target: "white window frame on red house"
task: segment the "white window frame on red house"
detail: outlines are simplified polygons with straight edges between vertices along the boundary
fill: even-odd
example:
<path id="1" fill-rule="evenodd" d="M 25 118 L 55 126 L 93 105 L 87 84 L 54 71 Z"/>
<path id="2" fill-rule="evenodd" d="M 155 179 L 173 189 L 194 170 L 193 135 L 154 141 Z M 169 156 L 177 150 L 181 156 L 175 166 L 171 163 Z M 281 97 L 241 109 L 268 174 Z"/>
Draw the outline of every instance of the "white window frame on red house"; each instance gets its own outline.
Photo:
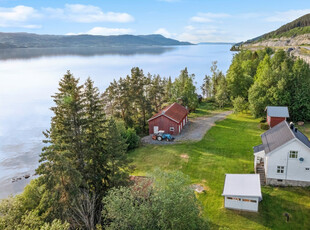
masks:
<path id="1" fill-rule="evenodd" d="M 174 127 L 170 127 L 169 130 L 170 131 L 174 132 Z"/>

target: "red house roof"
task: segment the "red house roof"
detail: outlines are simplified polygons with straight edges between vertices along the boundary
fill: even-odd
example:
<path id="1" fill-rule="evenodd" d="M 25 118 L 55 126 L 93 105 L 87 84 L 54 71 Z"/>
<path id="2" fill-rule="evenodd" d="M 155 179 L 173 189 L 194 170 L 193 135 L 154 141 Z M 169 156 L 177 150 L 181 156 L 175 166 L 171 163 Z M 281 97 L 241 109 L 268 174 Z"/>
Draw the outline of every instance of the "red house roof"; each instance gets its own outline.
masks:
<path id="1" fill-rule="evenodd" d="M 174 103 L 166 107 L 160 111 L 156 114 L 151 117 L 148 121 L 152 120 L 162 115 L 166 116 L 168 118 L 178 123 L 180 123 L 182 120 L 188 113 L 187 109 L 183 106 L 177 103 Z"/>

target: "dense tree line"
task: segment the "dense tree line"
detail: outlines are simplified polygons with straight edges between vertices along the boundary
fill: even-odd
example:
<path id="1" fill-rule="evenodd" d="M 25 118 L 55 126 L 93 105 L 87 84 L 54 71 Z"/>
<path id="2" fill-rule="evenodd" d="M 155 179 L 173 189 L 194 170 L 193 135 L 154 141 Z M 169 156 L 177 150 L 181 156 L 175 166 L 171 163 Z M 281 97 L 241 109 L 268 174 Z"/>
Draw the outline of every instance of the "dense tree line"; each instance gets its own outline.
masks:
<path id="1" fill-rule="evenodd" d="M 310 66 L 302 60 L 291 57 L 286 51 L 279 50 L 274 53 L 272 49 L 268 49 L 255 51 L 242 51 L 235 55 L 225 77 L 218 71 L 216 71 L 216 63 L 211 67 L 212 77 L 206 76 L 202 87 L 202 91 L 206 97 L 213 97 L 219 106 L 226 104 L 232 103 L 236 112 L 240 112 L 249 109 L 255 117 L 260 117 L 265 116 L 265 109 L 267 105 L 282 106 L 288 106 L 290 114 L 290 118 L 294 121 L 305 120 L 310 120 Z"/>
<path id="2" fill-rule="evenodd" d="M 116 118 L 121 118 L 124 122 L 126 127 L 133 128 L 140 134 L 146 134 L 148 131 L 148 125 L 147 120 L 155 113 L 159 111 L 166 103 L 179 102 L 191 110 L 195 110 L 198 104 L 196 89 L 194 82 L 194 75 L 188 73 L 187 68 L 181 71 L 180 75 L 172 82 L 171 77 L 167 78 L 158 75 L 144 74 L 142 69 L 136 67 L 131 69 L 131 75 L 128 75 L 124 78 L 120 78 L 118 81 L 114 80 L 104 92 L 103 97 L 106 105 L 105 109 L 106 113 Z"/>

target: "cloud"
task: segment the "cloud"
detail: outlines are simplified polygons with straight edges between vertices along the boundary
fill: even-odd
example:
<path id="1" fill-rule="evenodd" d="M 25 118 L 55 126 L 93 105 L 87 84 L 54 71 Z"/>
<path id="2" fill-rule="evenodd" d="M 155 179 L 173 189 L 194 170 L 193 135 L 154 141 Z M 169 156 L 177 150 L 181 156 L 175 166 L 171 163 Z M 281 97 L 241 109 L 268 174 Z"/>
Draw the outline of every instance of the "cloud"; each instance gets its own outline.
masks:
<path id="1" fill-rule="evenodd" d="M 190 21 L 195 22 L 202 23 L 206 23 L 215 21 L 217 19 L 221 19 L 230 17 L 230 15 L 225 13 L 198 13 L 198 14 L 190 19 Z"/>
<path id="2" fill-rule="evenodd" d="M 99 7 L 91 5 L 73 4 L 66 4 L 64 8 L 63 9 L 59 8 L 44 8 L 44 10 L 50 17 L 57 18 L 65 19 L 71 21 L 83 23 L 104 22 L 114 22 L 125 23 L 129 22 L 134 21 L 134 17 L 127 13 L 111 12 L 103 12 Z"/>
<path id="3" fill-rule="evenodd" d="M 6 8 L 0 7 L 0 27 L 17 27 L 32 28 L 36 28 L 41 27 L 38 25 L 29 25 L 26 23 L 32 19 L 41 17 L 41 16 L 34 8 L 26 6 L 20 5 L 12 8 Z"/>
<path id="4" fill-rule="evenodd" d="M 69 33 L 65 35 L 79 35 L 83 34 L 98 35 L 108 36 L 109 35 L 120 35 L 129 34 L 133 32 L 133 30 L 128 28 L 113 28 L 99 27 L 95 27 L 90 30 L 86 32 L 78 33 Z"/>
<path id="5" fill-rule="evenodd" d="M 193 43 L 206 42 L 227 42 L 227 33 L 221 30 L 214 26 L 202 27 L 197 28 L 190 25 L 185 27 L 183 32 L 176 36 L 175 38 L 181 41 L 188 41 Z"/>
<path id="6" fill-rule="evenodd" d="M 300 10 L 292 10 L 281 12 L 276 12 L 272 15 L 274 16 L 267 17 L 265 20 L 269 22 L 289 22 L 294 20 L 306 14 L 310 13 L 310 9 L 304 9 Z"/>
<path id="7" fill-rule="evenodd" d="M 154 31 L 154 34 L 160 34 L 166 37 L 171 38 L 172 34 L 169 32 L 164 28 L 159 28 L 158 30 Z"/>

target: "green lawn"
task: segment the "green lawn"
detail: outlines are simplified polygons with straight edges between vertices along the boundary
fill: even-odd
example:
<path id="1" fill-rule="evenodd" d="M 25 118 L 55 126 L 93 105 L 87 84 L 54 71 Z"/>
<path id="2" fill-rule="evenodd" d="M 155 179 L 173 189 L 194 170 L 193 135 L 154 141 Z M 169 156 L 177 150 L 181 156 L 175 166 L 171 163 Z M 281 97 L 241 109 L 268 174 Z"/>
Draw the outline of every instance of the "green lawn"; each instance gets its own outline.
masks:
<path id="1" fill-rule="evenodd" d="M 189 118 L 193 118 L 205 116 L 209 117 L 215 115 L 215 114 L 223 112 L 224 111 L 231 110 L 233 109 L 229 107 L 221 108 L 220 108 L 214 103 L 203 101 L 199 104 L 199 106 L 195 112 L 191 112 L 188 116 Z"/>
<path id="2" fill-rule="evenodd" d="M 259 213 L 252 213 L 228 210 L 223 207 L 224 201 L 221 195 L 223 188 L 225 173 L 253 173 L 253 152 L 252 147 L 261 143 L 260 135 L 263 131 L 258 128 L 259 120 L 255 119 L 248 115 L 237 115 L 233 114 L 213 127 L 200 142 L 161 146 L 154 146 L 150 145 L 139 148 L 129 154 L 136 168 L 135 175 L 144 175 L 158 167 L 165 170 L 180 170 L 184 173 L 190 176 L 193 183 L 202 183 L 208 192 L 197 196 L 204 206 L 204 213 L 210 224 L 212 229 L 309 229 L 310 223 L 310 188 L 294 188 L 290 187 L 286 188 L 266 187 L 262 188 L 263 196 L 263 200 L 260 204 Z M 291 220 L 287 224 L 283 215 L 286 212 L 291 215 Z M 179 156 L 186 153 L 190 159 L 184 159 Z"/>

